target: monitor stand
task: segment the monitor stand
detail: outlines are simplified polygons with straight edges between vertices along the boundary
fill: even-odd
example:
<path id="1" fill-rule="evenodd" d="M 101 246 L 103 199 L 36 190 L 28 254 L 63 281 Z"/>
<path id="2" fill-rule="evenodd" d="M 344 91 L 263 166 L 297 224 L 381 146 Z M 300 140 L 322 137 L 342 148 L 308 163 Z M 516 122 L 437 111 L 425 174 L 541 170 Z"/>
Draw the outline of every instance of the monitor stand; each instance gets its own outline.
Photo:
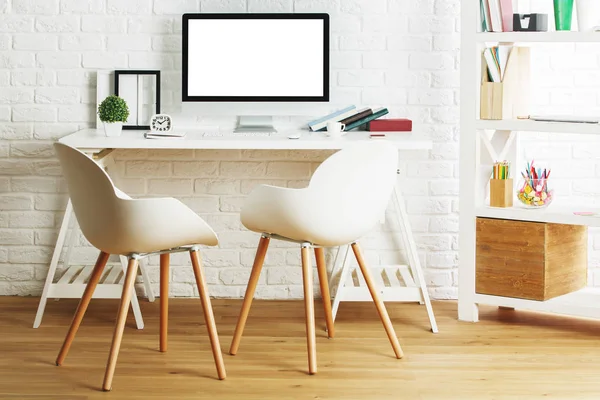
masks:
<path id="1" fill-rule="evenodd" d="M 234 133 L 253 133 L 264 132 L 277 133 L 277 131 L 273 125 L 273 118 L 270 116 L 240 116 L 239 119 L 238 126 L 234 129 Z"/>

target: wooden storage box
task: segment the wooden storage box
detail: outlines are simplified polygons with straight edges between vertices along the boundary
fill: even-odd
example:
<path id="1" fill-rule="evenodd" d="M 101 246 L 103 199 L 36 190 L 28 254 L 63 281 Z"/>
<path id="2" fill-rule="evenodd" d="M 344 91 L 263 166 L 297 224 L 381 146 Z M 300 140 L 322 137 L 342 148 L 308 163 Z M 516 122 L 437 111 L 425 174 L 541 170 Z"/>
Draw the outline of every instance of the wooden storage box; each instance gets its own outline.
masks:
<path id="1" fill-rule="evenodd" d="M 483 294 L 543 301 L 584 288 L 587 283 L 587 226 L 543 223 L 483 218 L 477 218 L 476 227 L 476 293 Z"/>

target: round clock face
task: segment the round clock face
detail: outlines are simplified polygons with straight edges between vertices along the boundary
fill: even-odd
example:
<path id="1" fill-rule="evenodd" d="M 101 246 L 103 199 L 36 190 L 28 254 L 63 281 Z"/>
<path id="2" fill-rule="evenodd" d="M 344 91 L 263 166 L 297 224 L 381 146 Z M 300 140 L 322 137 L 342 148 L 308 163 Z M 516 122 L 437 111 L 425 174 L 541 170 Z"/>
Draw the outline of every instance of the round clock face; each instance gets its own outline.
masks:
<path id="1" fill-rule="evenodd" d="M 164 132 L 170 131 L 172 128 L 172 120 L 170 116 L 165 114 L 157 114 L 152 117 L 150 125 L 151 131 Z"/>

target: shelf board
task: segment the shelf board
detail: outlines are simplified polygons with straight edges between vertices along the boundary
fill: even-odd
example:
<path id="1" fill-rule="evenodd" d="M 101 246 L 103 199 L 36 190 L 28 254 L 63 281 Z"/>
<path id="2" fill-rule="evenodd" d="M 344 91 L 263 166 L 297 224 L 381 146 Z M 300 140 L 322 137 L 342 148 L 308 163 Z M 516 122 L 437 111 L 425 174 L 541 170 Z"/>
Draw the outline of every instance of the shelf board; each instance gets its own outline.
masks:
<path id="1" fill-rule="evenodd" d="M 545 209 L 526 209 L 518 206 L 508 208 L 501 208 L 485 206 L 476 208 L 476 217 L 504 219 L 512 220 L 536 222 L 556 223 L 561 224 L 583 225 L 593 227 L 600 227 L 600 217 L 592 216 L 584 216 L 574 215 L 572 211 L 589 211 L 600 212 L 600 210 L 593 210 L 583 207 L 575 209 L 569 209 L 551 206 Z"/>
<path id="2" fill-rule="evenodd" d="M 588 32 L 566 31 L 561 31 L 559 32 L 553 31 L 551 32 L 494 32 L 476 33 L 476 40 L 479 42 L 508 42 L 531 43 L 536 43 L 545 42 L 549 43 L 564 42 L 600 42 L 600 32 Z"/>
<path id="3" fill-rule="evenodd" d="M 575 316 L 593 318 L 600 318 L 600 288 L 593 288 L 590 287 L 545 301 L 538 301 L 479 294 L 475 294 L 475 303 L 482 304 L 507 307 L 519 309 L 543 312 L 547 312 Z"/>
<path id="4" fill-rule="evenodd" d="M 536 121 L 524 119 L 486 120 L 477 119 L 475 123 L 475 128 L 481 130 L 495 130 L 518 131 L 546 132 L 563 133 L 590 134 L 596 134 L 600 135 L 600 124 L 594 123 L 572 123 Z"/>

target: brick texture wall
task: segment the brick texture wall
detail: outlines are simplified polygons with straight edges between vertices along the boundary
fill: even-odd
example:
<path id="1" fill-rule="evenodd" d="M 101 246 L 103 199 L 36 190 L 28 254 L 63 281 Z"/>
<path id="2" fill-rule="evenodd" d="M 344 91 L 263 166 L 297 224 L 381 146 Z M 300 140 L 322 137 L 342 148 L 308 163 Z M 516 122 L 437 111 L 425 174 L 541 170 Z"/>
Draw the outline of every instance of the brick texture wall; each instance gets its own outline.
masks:
<path id="1" fill-rule="evenodd" d="M 36 295 L 40 294 L 66 202 L 65 185 L 51 147 L 53 140 L 95 123 L 95 71 L 102 69 L 160 69 L 163 73 L 163 106 L 178 119 L 181 60 L 180 15 L 185 12 L 329 12 L 332 19 L 332 105 L 388 106 L 392 116 L 412 118 L 417 135 L 434 140 L 433 151 L 401 152 L 401 180 L 431 294 L 436 298 L 456 297 L 458 211 L 458 172 L 459 0 L 0 0 L 0 295 Z M 312 172 L 330 152 L 275 151 L 118 151 L 111 172 L 119 186 L 133 196 L 172 195 L 178 197 L 206 219 L 220 235 L 220 246 L 203 252 L 211 295 L 219 297 L 241 297 L 247 280 L 259 236 L 243 229 L 237 216 L 241 203 L 255 184 L 266 183 L 294 187 L 305 185 Z M 302 296 L 298 248 L 275 242 L 268 254 L 257 294 L 264 298 L 298 298 Z M 404 262 L 397 225 L 391 211 L 384 223 L 363 241 L 368 260 L 374 265 Z M 173 295 L 184 296 L 197 295 L 187 256 L 175 255 L 171 275 Z M 581 77 L 560 79 L 564 88 L 556 95 L 546 83 L 543 100 L 559 105 L 572 85 L 586 86 Z M 76 265 L 93 264 L 97 253 L 79 236 L 73 255 Z M 587 142 L 567 145 L 573 155 L 564 162 L 582 158 L 600 173 Z M 572 52 L 591 65 L 588 74 L 596 85 L 598 56 L 586 55 L 585 48 L 571 48 Z M 233 126 L 234 118 L 216 119 L 198 117 L 196 122 Z M 551 61 L 548 54 L 540 59 L 550 72 L 571 61 Z M 155 286 L 158 280 L 157 259 L 151 259 L 149 270 Z M 303 119 L 279 118 L 281 124 L 303 124 Z M 564 150 L 546 146 L 551 156 Z M 587 99 L 596 105 L 596 90 Z"/>

